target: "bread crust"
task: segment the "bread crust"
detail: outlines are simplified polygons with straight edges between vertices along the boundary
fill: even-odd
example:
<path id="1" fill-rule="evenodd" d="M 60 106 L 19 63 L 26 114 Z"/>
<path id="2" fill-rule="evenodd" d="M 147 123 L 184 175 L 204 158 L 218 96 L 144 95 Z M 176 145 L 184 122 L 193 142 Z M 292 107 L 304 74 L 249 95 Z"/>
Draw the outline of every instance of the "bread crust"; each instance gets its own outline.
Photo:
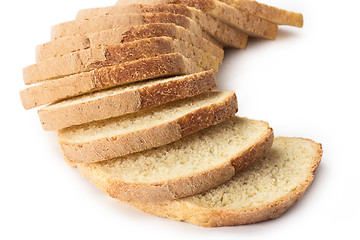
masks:
<path id="1" fill-rule="evenodd" d="M 183 15 L 193 20 L 199 24 L 203 30 L 224 46 L 229 47 L 233 47 L 242 49 L 246 48 L 248 36 L 241 31 L 226 24 L 221 21 L 194 8 L 186 6 L 182 4 L 157 4 L 145 5 L 149 2 L 142 2 L 146 4 L 133 4 L 130 2 L 125 2 L 120 5 L 102 8 L 86 9 L 79 11 L 76 18 L 77 20 L 86 19 L 98 16 L 111 15 L 120 15 L 124 12 L 129 13 L 170 13 Z"/>
<path id="2" fill-rule="evenodd" d="M 125 202 L 131 202 L 131 204 L 139 208 L 143 208 L 145 206 L 149 209 L 163 204 L 163 200 L 172 200 L 194 195 L 205 191 L 215 187 L 229 180 L 234 176 L 236 172 L 246 167 L 256 160 L 265 156 L 267 152 L 271 147 L 273 138 L 273 131 L 269 126 L 262 138 L 252 146 L 230 158 L 228 162 L 199 174 L 152 184 L 131 184 L 110 178 L 100 171 L 93 165 L 79 164 L 75 164 L 83 175 L 87 176 L 97 187 L 105 191 L 112 197 Z M 176 208 L 177 201 L 166 201 L 167 204 L 169 202 L 173 205 L 163 205 L 168 206 L 169 214 L 172 214 L 172 208 Z"/>
<path id="3" fill-rule="evenodd" d="M 108 46 L 100 48 L 91 48 L 72 53 L 66 54 L 60 57 L 55 58 L 51 58 L 33 65 L 27 67 L 23 69 L 23 73 L 24 81 L 26 85 L 37 83 L 56 78 L 89 71 L 106 66 L 111 66 L 120 64 L 124 62 L 133 61 L 145 58 L 149 58 L 172 53 L 181 53 L 186 57 L 191 59 L 198 64 L 201 69 L 206 70 L 214 69 L 217 73 L 221 60 L 188 43 L 175 39 L 163 36 L 138 40 L 118 45 Z"/>
<path id="4" fill-rule="evenodd" d="M 63 154 L 68 161 L 76 163 L 91 163 L 103 161 L 141 151 L 168 144 L 197 131 L 215 124 L 222 122 L 236 114 L 238 108 L 236 94 L 232 92 L 220 102 L 210 104 L 193 111 L 178 118 L 149 128 L 121 135 L 103 138 L 83 143 L 71 143 L 61 138 L 61 133 L 58 134 L 59 141 Z"/>
<path id="5" fill-rule="evenodd" d="M 250 224 L 277 218 L 281 216 L 286 211 L 302 198 L 314 179 L 314 172 L 320 163 L 322 155 L 322 149 L 321 144 L 316 143 L 312 140 L 300 138 L 294 138 L 305 140 L 311 142 L 316 149 L 316 153 L 313 158 L 313 164 L 305 181 L 298 186 L 296 190 L 269 204 L 263 206 L 250 208 L 245 210 L 233 209 L 219 209 L 202 207 L 186 200 L 178 200 L 158 202 L 152 203 L 153 202 L 143 203 L 134 202 L 128 203 L 139 209 L 145 212 L 155 215 L 172 219 L 178 221 L 184 221 L 205 227 L 209 227 L 232 226 L 237 225 Z"/>
<path id="6" fill-rule="evenodd" d="M 147 24 L 127 27 L 107 30 L 83 35 L 79 35 L 69 36 L 54 40 L 41 45 L 38 45 L 36 49 L 36 58 L 38 62 L 54 57 L 59 57 L 65 54 L 93 47 L 97 47 L 122 44 L 146 38 L 160 37 L 165 36 L 191 43 L 194 46 L 201 49 L 206 52 L 208 52 L 217 58 L 222 60 L 224 56 L 224 52 L 221 46 L 216 45 L 205 39 L 194 34 L 189 30 L 171 23 L 150 23 L 152 24 Z"/>
<path id="7" fill-rule="evenodd" d="M 117 4 L 119 5 L 128 4 L 135 2 L 137 3 L 158 4 L 166 4 L 171 3 L 178 4 L 182 4 L 199 9 L 205 13 L 214 17 L 235 28 L 242 31 L 250 36 L 258 37 L 272 40 L 276 38 L 277 33 L 278 29 L 277 25 L 268 21 L 264 20 L 249 13 L 245 11 L 240 11 L 233 7 L 217 0 L 151 0 L 127 1 L 119 0 Z"/>
<path id="8" fill-rule="evenodd" d="M 112 87 L 134 82 L 141 81 L 154 78 L 190 74 L 202 71 L 196 63 L 180 54 L 179 53 L 162 55 L 157 57 L 144 59 L 128 62 L 115 66 L 102 68 L 50 81 L 47 81 L 41 84 L 32 86 L 21 91 L 20 95 L 22 103 L 25 109 L 29 109 L 68 98 Z"/>
<path id="9" fill-rule="evenodd" d="M 251 0 L 240 0 L 242 1 L 234 0 L 218 0 L 232 6 L 237 9 L 241 11 L 246 11 L 254 15 L 270 22 L 274 23 L 278 25 L 287 25 L 301 28 L 303 25 L 303 16 L 301 13 L 297 13 L 278 8 L 264 4 Z"/>
<path id="10" fill-rule="evenodd" d="M 80 35 L 112 29 L 128 27 L 131 26 L 148 24 L 153 23 L 172 23 L 182 27 L 188 29 L 196 35 L 204 38 L 210 41 L 215 44 L 217 43 L 214 39 L 204 32 L 198 24 L 189 18 L 183 15 L 168 13 L 148 13 L 144 14 L 125 14 L 121 17 L 117 16 L 99 16 L 94 18 L 83 20 L 77 20 L 63 23 L 53 26 L 51 32 L 51 40 L 57 39 L 65 36 Z"/>
<path id="11" fill-rule="evenodd" d="M 73 104 L 61 107 L 45 107 L 37 111 L 44 130 L 51 131 L 57 130 L 75 125 L 79 125 L 85 123 L 119 116 L 139 111 L 180 99 L 193 96 L 212 89 L 216 87 L 216 81 L 214 71 L 207 71 L 179 78 L 166 82 L 161 82 L 155 85 L 147 86 L 116 94 Z"/>

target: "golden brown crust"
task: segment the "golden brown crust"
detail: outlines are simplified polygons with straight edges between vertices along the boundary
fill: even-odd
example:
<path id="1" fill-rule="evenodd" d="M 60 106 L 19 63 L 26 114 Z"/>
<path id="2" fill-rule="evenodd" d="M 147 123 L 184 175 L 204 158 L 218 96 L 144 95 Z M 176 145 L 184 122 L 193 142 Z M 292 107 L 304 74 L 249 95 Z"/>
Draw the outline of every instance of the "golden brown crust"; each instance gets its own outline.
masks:
<path id="1" fill-rule="evenodd" d="M 182 4 L 157 4 L 145 5 L 149 3 L 146 1 L 139 1 L 146 4 L 132 4 L 132 2 L 126 2 L 116 6 L 112 7 L 99 8 L 91 9 L 87 9 L 79 11 L 77 16 L 77 20 L 90 18 L 95 16 L 108 15 L 119 15 L 124 12 L 129 13 L 133 11 L 135 13 L 139 12 L 148 13 L 159 13 L 163 12 L 183 15 L 193 20 L 199 24 L 204 31 L 205 31 L 220 43 L 225 46 L 238 48 L 245 49 L 247 44 L 247 35 L 244 33 L 226 24 L 221 21 L 198 10 L 194 8 L 186 6 Z"/>
<path id="2" fill-rule="evenodd" d="M 237 9 L 242 11 L 246 11 L 256 16 L 273 23 L 280 25 L 287 25 L 297 27 L 303 27 L 303 17 L 301 13 L 297 13 L 278 8 L 264 4 L 251 0 L 218 0 L 230 5 Z"/>
<path id="3" fill-rule="evenodd" d="M 157 57 L 128 62 L 112 67 L 106 67 L 90 71 L 91 72 L 82 73 L 59 79 L 45 82 L 43 84 L 35 85 L 21 91 L 20 95 L 24 109 L 29 109 L 68 98 L 91 92 L 125 84 L 154 78 L 188 74 L 199 72 L 201 71 L 196 63 L 184 57 L 180 54 L 166 54 Z"/>
<path id="4" fill-rule="evenodd" d="M 59 57 L 63 55 L 92 47 L 96 47 L 122 44 L 146 38 L 160 37 L 165 36 L 191 43 L 194 46 L 212 54 L 219 59 L 223 59 L 224 53 L 223 49 L 207 40 L 194 34 L 189 30 L 171 23 L 150 23 L 152 24 L 147 24 L 115 29 L 105 30 L 100 32 L 85 34 L 87 35 L 79 35 L 69 36 L 54 40 L 44 44 L 37 46 L 37 52 L 36 57 L 38 62 L 54 57 Z"/>
<path id="5" fill-rule="evenodd" d="M 66 54 L 60 57 L 55 58 L 51 58 L 23 69 L 23 74 L 24 80 L 26 85 L 42 82 L 51 79 L 89 71 L 93 69 L 100 68 L 106 66 L 111 66 L 120 64 L 124 62 L 139 60 L 139 59 L 155 57 L 161 55 L 173 53 L 180 53 L 198 63 L 199 67 L 205 70 L 209 70 L 213 69 L 217 73 L 218 67 L 221 63 L 221 59 L 216 58 L 210 54 L 203 51 L 183 41 L 163 36 L 138 40 L 118 45 L 108 46 L 101 48 L 92 48 L 72 53 Z"/>
<path id="6" fill-rule="evenodd" d="M 205 13 L 210 15 L 242 31 L 250 36 L 259 37 L 267 39 L 275 39 L 276 37 L 278 28 L 276 24 L 270 22 L 262 19 L 251 14 L 245 11 L 240 11 L 233 7 L 229 5 L 219 1 L 215 0 L 155 0 L 147 1 L 143 0 L 135 1 L 129 1 L 129 3 L 119 0 L 117 4 L 120 5 L 129 4 L 134 2 L 138 3 L 157 4 L 171 3 L 176 4 L 182 4 L 199 9 Z"/>
<path id="7" fill-rule="evenodd" d="M 194 21 L 187 17 L 183 15 L 168 13 L 147 13 L 145 14 L 125 14 L 120 17 L 118 16 L 100 16 L 89 19 L 72 21 L 59 24 L 53 27 L 51 35 L 52 35 L 51 40 L 57 39 L 66 36 L 70 36 L 78 34 L 83 35 L 89 33 L 97 32 L 110 29 L 123 28 L 131 26 L 147 24 L 154 23 L 173 23 L 184 28 L 188 29 L 196 35 L 204 38 L 214 43 L 217 43 L 205 33 L 202 30 Z"/>
<path id="8" fill-rule="evenodd" d="M 39 110 L 38 113 L 44 130 L 51 131 L 57 130 L 75 125 L 79 125 L 85 123 L 120 116 L 126 114 L 135 112 L 183 98 L 190 97 L 212 89 L 216 87 L 215 75 L 213 71 L 207 71 L 175 79 L 171 81 L 158 83 L 150 86 L 146 86 L 117 94 L 103 97 L 65 106 L 53 108 L 45 107 Z"/>
<path id="9" fill-rule="evenodd" d="M 313 159 L 313 165 L 311 169 L 309 169 L 309 174 L 305 181 L 298 186 L 296 190 L 270 204 L 263 206 L 251 208 L 245 210 L 237 209 L 218 209 L 201 207 L 184 199 L 170 201 L 141 203 L 134 202 L 130 203 L 133 206 L 151 214 L 179 221 L 185 221 L 194 224 L 206 227 L 211 227 L 230 226 L 248 224 L 269 220 L 279 217 L 299 200 L 300 200 L 313 181 L 314 176 L 313 172 L 315 171 L 321 160 L 322 154 L 321 144 L 315 143 L 313 140 L 305 139 L 313 144 L 316 149 Z"/>
<path id="10" fill-rule="evenodd" d="M 59 137 L 59 141 L 63 154 L 67 160 L 77 163 L 92 163 L 106 160 L 157 147 L 173 142 L 181 138 L 194 132 L 226 120 L 236 114 L 237 110 L 237 103 L 235 93 L 232 92 L 229 96 L 220 102 L 207 105 L 178 118 L 155 126 L 150 128 L 137 131 L 126 134 L 103 138 L 83 143 L 69 143 Z M 207 118 L 210 121 L 202 121 Z M 219 115 L 215 116 L 219 111 Z"/>

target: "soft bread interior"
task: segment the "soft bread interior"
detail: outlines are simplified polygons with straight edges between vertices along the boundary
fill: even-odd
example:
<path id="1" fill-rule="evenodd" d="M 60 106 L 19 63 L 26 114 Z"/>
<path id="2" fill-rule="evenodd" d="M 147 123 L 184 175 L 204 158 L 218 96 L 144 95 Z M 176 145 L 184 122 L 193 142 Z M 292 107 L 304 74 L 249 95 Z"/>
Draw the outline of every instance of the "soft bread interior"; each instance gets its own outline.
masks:
<path id="1" fill-rule="evenodd" d="M 180 140 L 164 146 L 108 161 L 86 165 L 97 171 L 101 177 L 106 176 L 111 179 L 129 183 L 154 183 L 168 181 L 172 179 L 185 178 L 217 168 L 222 165 L 228 163 L 239 155 L 244 151 L 265 138 L 271 131 L 267 123 L 265 122 L 236 117 L 234 117 L 224 122 L 188 136 Z M 92 182 L 101 182 L 103 179 L 93 179 Z"/>
<path id="2" fill-rule="evenodd" d="M 235 209 L 245 211 L 271 205 L 290 195 L 311 181 L 313 172 L 319 163 L 321 155 L 321 146 L 309 140 L 296 138 L 275 138 L 272 148 L 266 157 L 262 160 L 255 162 L 248 168 L 242 171 L 238 172 L 232 180 L 218 187 L 207 192 L 184 199 L 184 201 L 194 204 L 201 207 L 220 209 Z"/>

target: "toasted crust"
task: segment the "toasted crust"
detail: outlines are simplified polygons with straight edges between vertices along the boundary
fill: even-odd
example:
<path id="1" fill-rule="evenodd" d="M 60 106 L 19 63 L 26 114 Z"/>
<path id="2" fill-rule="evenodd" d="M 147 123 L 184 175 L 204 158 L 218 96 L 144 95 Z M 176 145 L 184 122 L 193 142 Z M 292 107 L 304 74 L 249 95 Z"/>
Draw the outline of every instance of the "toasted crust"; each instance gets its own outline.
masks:
<path id="1" fill-rule="evenodd" d="M 302 198 L 302 197 L 311 184 L 314 178 L 314 172 L 320 163 L 322 155 L 322 151 L 321 144 L 316 143 L 308 139 L 304 139 L 312 143 L 316 149 L 316 153 L 313 157 L 313 164 L 305 181 L 300 184 L 295 190 L 285 196 L 283 196 L 270 204 L 258 207 L 250 208 L 245 210 L 237 209 L 221 209 L 201 207 L 185 199 L 181 200 L 166 201 L 153 203 L 142 203 L 132 202 L 130 204 L 148 213 L 155 215 L 172 219 L 178 221 L 185 221 L 194 224 L 206 227 L 211 227 L 230 226 L 248 224 L 269 220 L 279 217 L 286 211 Z"/>
<path id="2" fill-rule="evenodd" d="M 199 9 L 205 13 L 210 15 L 242 31 L 250 36 L 259 37 L 272 40 L 276 38 L 278 28 L 276 24 L 267 21 L 253 15 L 245 11 L 240 11 L 233 7 L 217 0 L 153 0 L 149 1 L 141 0 L 138 1 L 132 0 L 129 1 L 119 0 L 117 4 L 120 5 L 127 4 L 135 2 L 137 3 L 160 4 L 172 3 L 177 4 L 182 4 Z"/>
<path id="3" fill-rule="evenodd" d="M 221 60 L 223 59 L 224 55 L 223 49 L 207 40 L 194 34 L 189 30 L 171 23 L 153 23 L 151 24 L 147 24 L 127 27 L 107 30 L 83 35 L 79 35 L 69 36 L 54 40 L 41 45 L 38 45 L 36 49 L 36 58 L 38 62 L 54 57 L 59 57 L 65 54 L 93 47 L 116 45 L 134 41 L 146 38 L 160 37 L 165 36 L 191 43 L 194 46 L 201 49 L 206 52 L 208 52 Z"/>
<path id="4" fill-rule="evenodd" d="M 193 20 L 199 24 L 204 31 L 205 31 L 224 46 L 244 49 L 246 48 L 248 35 L 228 25 L 217 19 L 202 12 L 197 9 L 180 4 L 164 4 L 144 5 L 148 2 L 144 1 L 139 1 L 145 3 L 145 4 L 132 4 L 132 1 L 123 3 L 120 5 L 110 7 L 89 9 L 85 9 L 78 12 L 76 19 L 80 20 L 83 19 L 89 19 L 97 16 L 116 15 L 120 15 L 125 12 L 128 13 L 170 13 L 183 15 Z"/>
<path id="5" fill-rule="evenodd" d="M 78 34 L 83 35 L 88 33 L 97 32 L 110 29 L 122 28 L 131 26 L 147 24 L 154 23 L 173 23 L 184 28 L 188 29 L 195 34 L 208 40 L 215 44 L 218 44 L 214 39 L 204 32 L 202 30 L 198 24 L 189 18 L 185 16 L 177 14 L 165 13 L 149 13 L 145 14 L 125 14 L 120 17 L 118 16 L 101 16 L 85 20 L 78 20 L 62 23 L 54 26 L 51 31 L 51 40 L 57 39 L 66 36 L 70 36 Z"/>
<path id="6" fill-rule="evenodd" d="M 25 109 L 29 109 L 68 98 L 91 92 L 125 84 L 154 78 L 189 74 L 199 72 L 201 71 L 196 63 L 184 57 L 180 54 L 176 53 L 177 54 L 169 54 L 156 57 L 128 62 L 115 66 L 96 69 L 86 73 L 82 73 L 59 79 L 45 82 L 42 84 L 32 86 L 20 92 L 22 103 Z"/>
<path id="7" fill-rule="evenodd" d="M 273 131 L 269 126 L 267 131 L 261 139 L 257 143 L 234 156 L 231 157 L 227 163 L 199 174 L 162 182 L 151 184 L 131 184 L 112 179 L 107 176 L 97 169 L 95 165 L 76 164 L 81 173 L 86 176 L 99 188 L 105 191 L 112 197 L 127 202 L 132 202 L 136 207 L 141 206 L 143 202 L 144 206 L 152 206 L 152 203 L 144 203 L 145 202 L 152 202 L 163 201 L 164 199 L 171 200 L 181 198 L 203 192 L 219 185 L 229 180 L 234 176 L 236 172 L 244 168 L 256 160 L 265 156 L 267 152 L 271 147 L 273 139 Z M 171 212 L 171 205 L 168 210 Z M 154 202 L 154 206 L 158 205 Z"/>
<path id="8" fill-rule="evenodd" d="M 210 104 L 173 120 L 160 124 L 150 128 L 117 136 L 107 137 L 83 143 L 71 143 L 67 142 L 61 138 L 60 134 L 58 134 L 59 141 L 63 154 L 68 161 L 76 163 L 92 163 L 106 160 L 157 147 L 173 142 L 183 137 L 207 127 L 222 122 L 236 114 L 238 109 L 236 95 L 232 92 L 229 96 L 222 101 L 217 103 Z"/>
<path id="9" fill-rule="evenodd" d="M 62 77 L 92 70 L 100 67 L 117 65 L 125 62 L 132 61 L 144 58 L 149 58 L 172 53 L 180 53 L 198 63 L 199 67 L 204 70 L 210 70 L 212 69 L 217 72 L 222 59 L 219 59 L 210 54 L 203 51 L 186 42 L 168 37 L 153 37 L 134 41 L 118 45 L 108 46 L 101 48 L 91 48 L 68 54 L 55 58 L 51 58 L 30 66 L 23 69 L 23 75 L 25 84 L 32 84 L 41 82 L 55 78 Z"/>
<path id="10" fill-rule="evenodd" d="M 237 9 L 241 11 L 246 11 L 256 16 L 273 23 L 280 25 L 287 25 L 301 28 L 303 25 L 303 17 L 301 13 L 297 13 L 281 9 L 251 0 L 218 0 L 232 6 Z"/>
<path id="11" fill-rule="evenodd" d="M 115 117 L 160 105 L 179 99 L 193 96 L 212 89 L 216 87 L 216 81 L 214 71 L 208 71 L 173 79 L 173 80 L 165 82 L 160 82 L 154 85 L 150 85 L 115 94 L 102 96 L 101 98 L 78 102 L 72 104 L 59 107 L 45 107 L 39 110 L 38 113 L 44 130 L 51 131 L 94 121 Z"/>

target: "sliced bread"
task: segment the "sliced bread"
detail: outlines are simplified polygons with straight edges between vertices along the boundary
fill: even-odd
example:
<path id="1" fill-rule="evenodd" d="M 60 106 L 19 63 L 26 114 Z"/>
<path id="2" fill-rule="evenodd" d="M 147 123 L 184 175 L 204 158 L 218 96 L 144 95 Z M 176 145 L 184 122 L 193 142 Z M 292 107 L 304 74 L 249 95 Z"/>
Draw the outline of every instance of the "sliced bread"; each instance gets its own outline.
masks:
<path id="1" fill-rule="evenodd" d="M 303 27 L 303 17 L 301 13 L 297 13 L 285 10 L 257 2 L 253 0 L 218 0 L 232 6 L 237 9 L 241 11 L 246 11 L 254 15 L 270 22 L 272 22 L 278 25 L 287 25 L 297 27 Z"/>
<path id="2" fill-rule="evenodd" d="M 44 107 L 38 111 L 39 116 L 44 130 L 51 131 L 95 121 L 119 116 L 131 113 L 188 97 L 194 96 L 212 89 L 216 87 L 216 81 L 214 71 L 207 71 L 189 75 L 155 80 L 144 82 L 136 83 L 119 87 L 88 94 L 70 99 Z"/>
<path id="3" fill-rule="evenodd" d="M 20 95 L 24 109 L 29 109 L 68 98 L 80 95 L 129 83 L 162 77 L 171 76 L 182 75 L 200 72 L 201 70 L 196 63 L 191 60 L 186 58 L 180 54 L 170 54 L 128 62 L 115 66 L 96 69 L 89 72 L 81 73 L 58 79 L 44 82 L 44 83 L 32 86 L 21 91 Z"/>
<path id="4" fill-rule="evenodd" d="M 140 202 L 157 201 L 175 199 L 196 194 L 210 189 L 229 180 L 239 171 L 253 162 L 263 157 L 270 148 L 273 140 L 273 131 L 266 122 L 234 117 L 227 121 L 200 131 L 168 145 L 108 161 L 90 164 L 77 164 L 78 169 L 98 187 L 113 197 L 123 201 Z"/>
<path id="5" fill-rule="evenodd" d="M 222 48 L 201 37 L 194 34 L 189 30 L 171 23 L 153 23 L 151 24 L 147 24 L 114 29 L 106 30 L 98 32 L 81 35 L 66 36 L 37 46 L 36 51 L 36 58 L 38 62 L 54 57 L 59 57 L 65 54 L 85 49 L 103 46 L 116 45 L 147 38 L 166 36 L 186 42 L 209 53 L 222 60 L 224 56 L 224 52 Z"/>
<path id="6" fill-rule="evenodd" d="M 76 19 L 80 20 L 89 19 L 99 16 L 114 15 L 121 15 L 124 13 L 162 13 L 160 12 L 178 14 L 186 16 L 198 23 L 204 31 L 205 31 L 224 46 L 244 49 L 246 48 L 248 36 L 243 32 L 224 23 L 218 19 L 204 13 L 198 9 L 179 4 L 156 4 L 152 5 L 140 4 L 129 4 L 129 2 L 125 2 L 125 4 L 114 6 L 101 8 L 85 9 L 78 12 Z"/>
<path id="7" fill-rule="evenodd" d="M 131 26 L 141 25 L 153 23 L 173 23 L 177 25 L 185 28 L 191 31 L 196 35 L 204 38 L 214 43 L 214 44 L 218 44 L 214 39 L 204 32 L 198 24 L 189 18 L 183 15 L 168 13 L 150 13 L 146 14 L 126 14 L 119 16 L 100 16 L 89 19 L 71 21 L 59 24 L 52 27 L 51 32 L 51 40 L 52 40 L 66 36 L 78 35 L 83 35 L 89 33 L 97 32 L 110 29 L 123 28 Z"/>
<path id="8" fill-rule="evenodd" d="M 213 70 L 217 72 L 222 59 L 219 59 L 190 44 L 190 43 L 164 36 L 138 40 L 118 45 L 106 46 L 99 48 L 91 48 L 72 53 L 66 54 L 60 57 L 51 58 L 27 67 L 23 69 L 23 76 L 25 84 L 32 84 L 83 72 L 86 72 L 100 67 L 117 65 L 128 61 L 132 61 L 144 58 L 148 58 L 171 53 L 180 53 L 186 57 L 192 59 L 203 70 Z"/>
<path id="9" fill-rule="evenodd" d="M 129 0 L 118 0 L 117 5 L 127 5 L 131 3 L 156 4 L 165 4 L 169 3 L 182 4 L 199 9 L 205 13 L 210 15 L 242 31 L 250 36 L 258 37 L 268 39 L 275 39 L 277 34 L 278 28 L 279 27 L 275 24 L 255 16 L 251 14 L 246 11 L 240 11 L 232 6 L 220 1 L 216 0 Z"/>
<path id="10" fill-rule="evenodd" d="M 158 106 L 150 109 L 118 117 L 63 129 L 58 132 L 58 137 L 64 156 L 68 161 L 78 163 L 83 162 L 87 163 L 103 161 L 167 144 L 172 142 L 197 131 L 223 121 L 233 116 L 237 111 L 237 100 L 234 92 L 220 91 L 213 91 L 196 96 Z"/>
<path id="11" fill-rule="evenodd" d="M 206 227 L 213 227 L 249 224 L 276 218 L 280 216 L 300 199 L 308 188 L 313 180 L 315 171 L 321 160 L 322 154 L 322 150 L 321 145 L 310 140 L 295 138 L 284 138 L 275 138 L 273 146 L 267 156 L 262 160 L 257 161 L 248 168 L 239 172 L 229 181 L 222 185 L 209 191 L 190 197 L 177 200 L 152 203 L 138 203 L 134 202 L 130 204 L 146 212 L 159 216 L 168 218 L 179 221 L 185 221 L 194 224 Z M 230 152 L 237 147 L 227 150 Z M 99 173 L 98 177 L 102 177 Z"/>

